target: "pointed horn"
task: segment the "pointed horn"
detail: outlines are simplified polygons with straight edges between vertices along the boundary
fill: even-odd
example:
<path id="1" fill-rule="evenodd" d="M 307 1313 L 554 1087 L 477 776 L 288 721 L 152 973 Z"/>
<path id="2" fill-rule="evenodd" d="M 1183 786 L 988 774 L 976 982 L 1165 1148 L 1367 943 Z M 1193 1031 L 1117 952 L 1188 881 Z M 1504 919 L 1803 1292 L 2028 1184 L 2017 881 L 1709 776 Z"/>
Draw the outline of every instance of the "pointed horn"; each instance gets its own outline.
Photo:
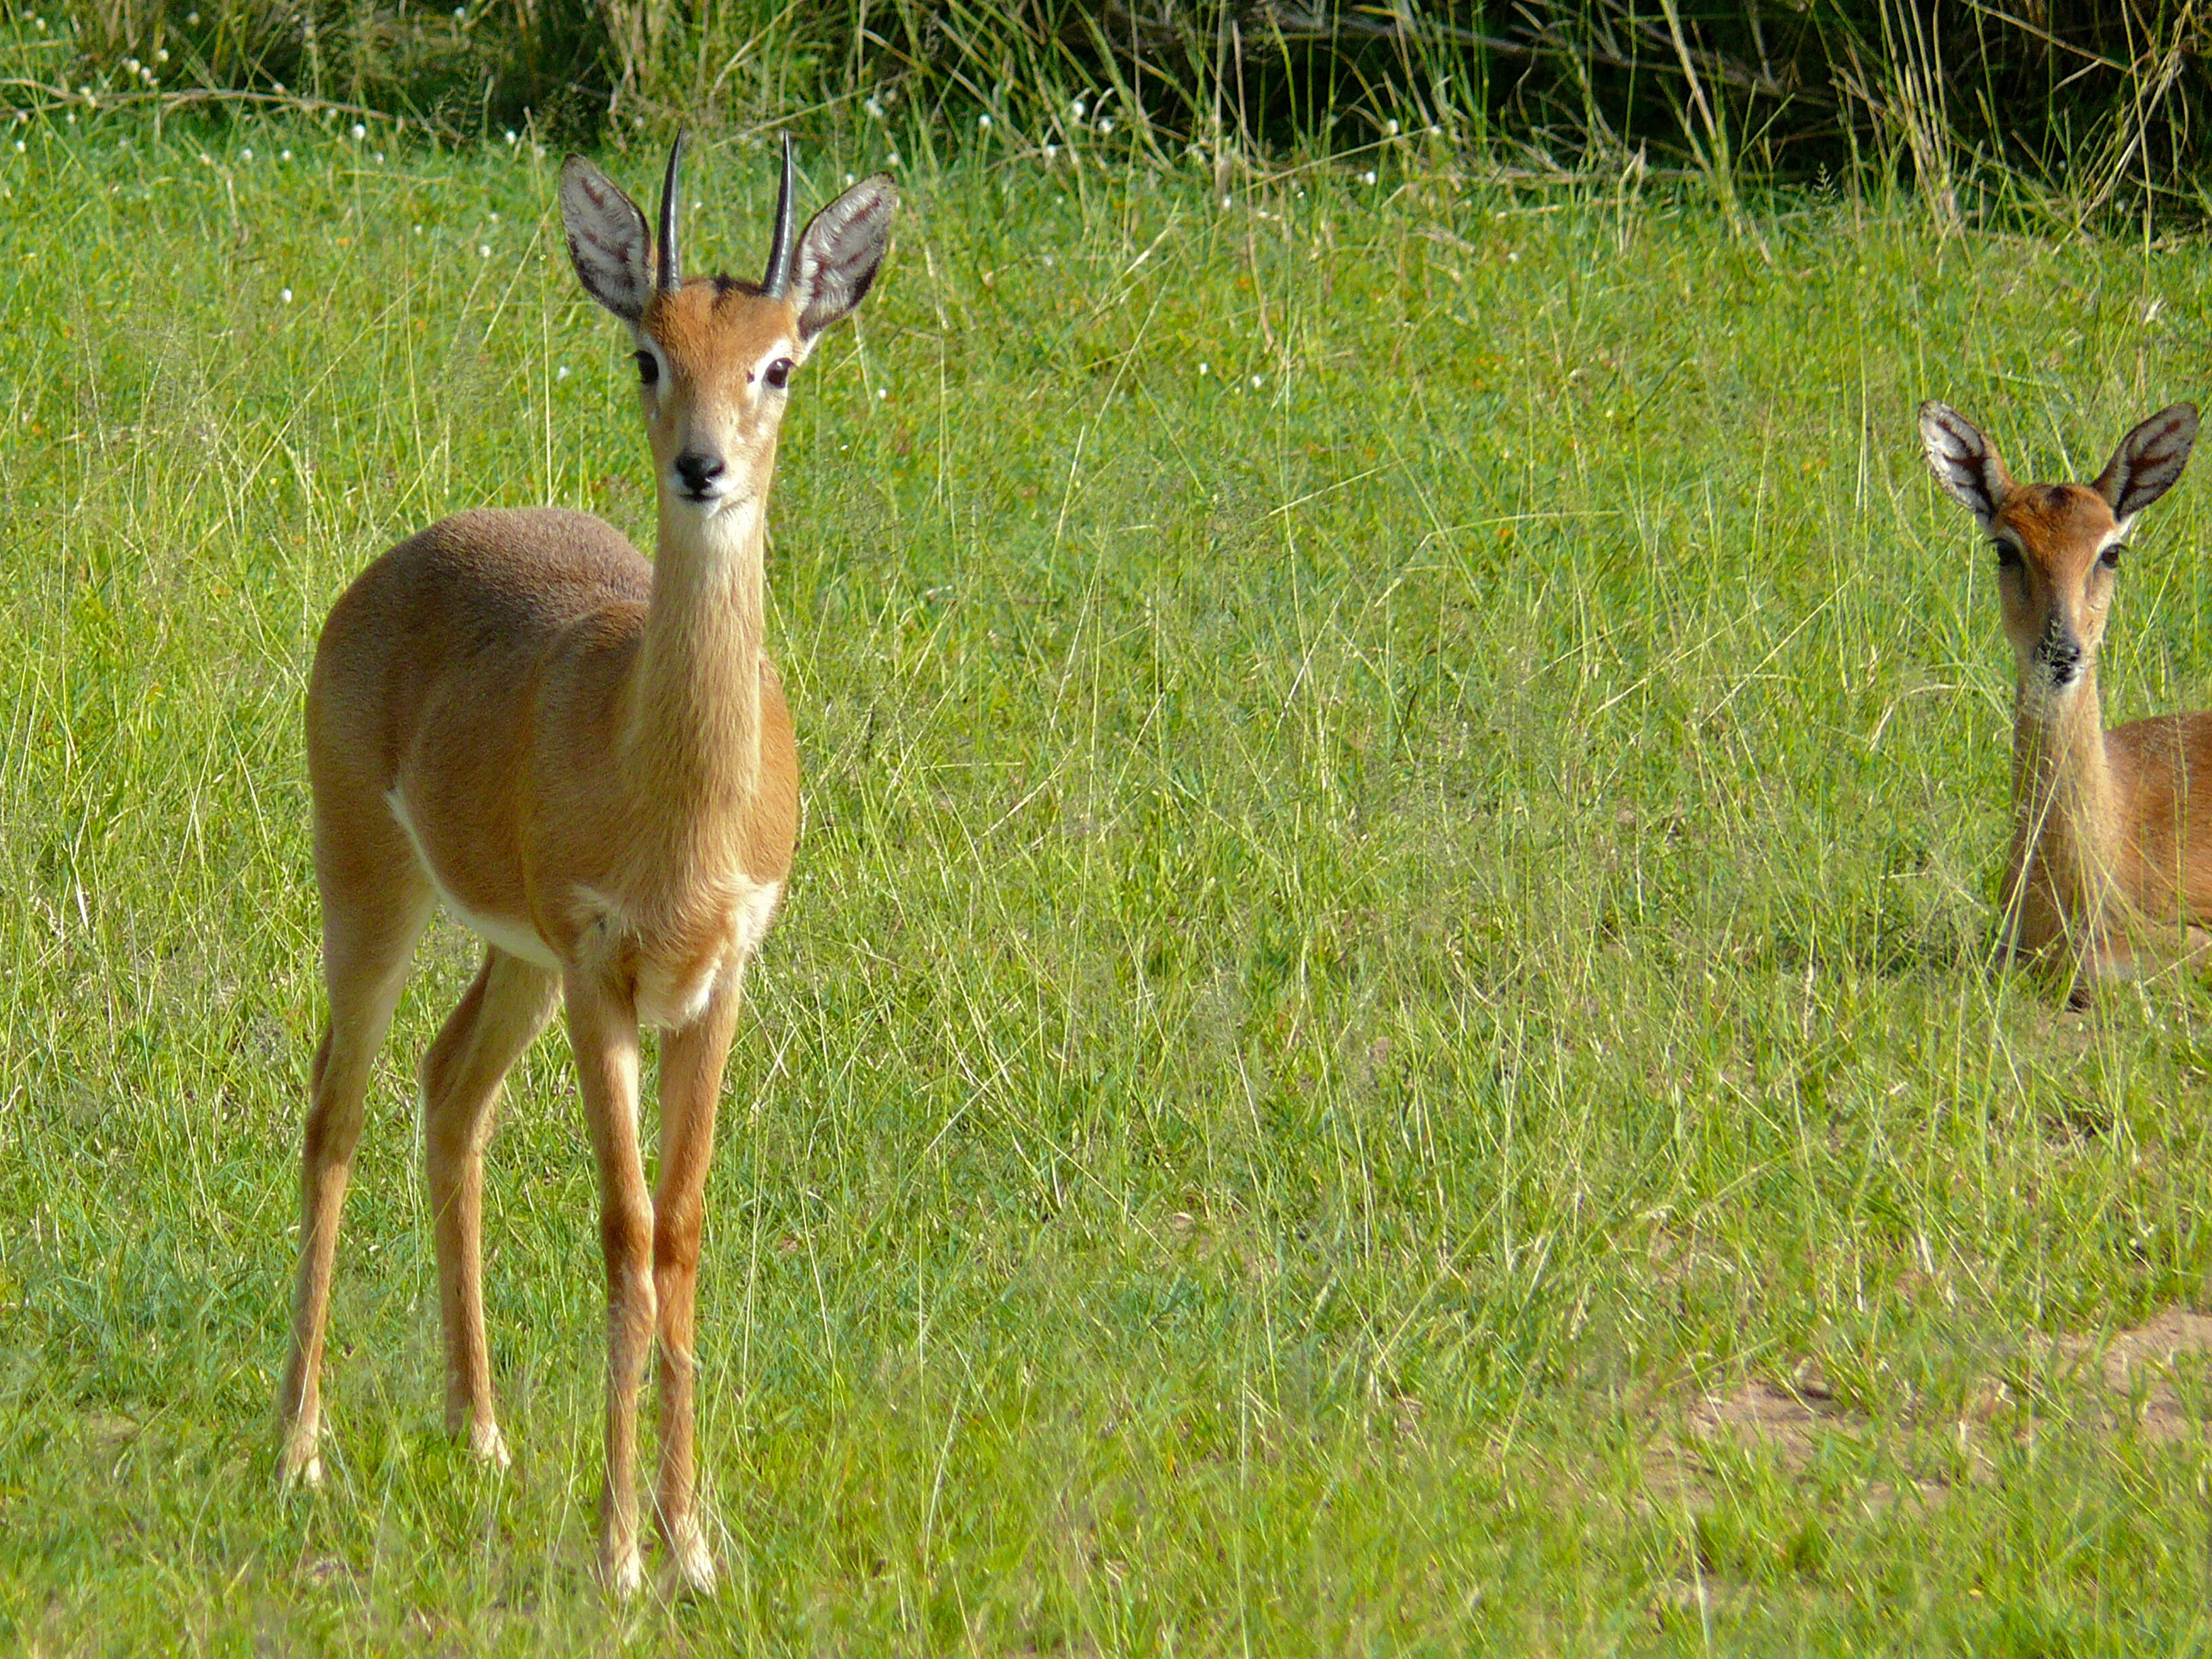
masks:
<path id="1" fill-rule="evenodd" d="M 762 289 L 764 298 L 782 298 L 788 285 L 796 252 L 793 240 L 794 167 L 793 142 L 787 133 L 782 138 L 782 167 L 773 241 Z"/>
<path id="2" fill-rule="evenodd" d="M 685 137 L 684 130 L 679 128 L 672 149 L 665 173 L 659 211 L 658 285 L 662 291 L 674 291 L 681 288 L 683 279 L 678 243 L 678 168 Z"/>

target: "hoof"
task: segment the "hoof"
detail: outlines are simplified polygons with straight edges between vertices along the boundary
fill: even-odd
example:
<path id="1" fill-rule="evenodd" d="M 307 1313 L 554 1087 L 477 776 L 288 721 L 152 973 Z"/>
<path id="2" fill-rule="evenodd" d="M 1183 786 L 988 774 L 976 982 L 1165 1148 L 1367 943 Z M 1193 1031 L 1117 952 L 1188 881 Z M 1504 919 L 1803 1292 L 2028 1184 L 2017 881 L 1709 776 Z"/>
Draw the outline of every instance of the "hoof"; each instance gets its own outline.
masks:
<path id="1" fill-rule="evenodd" d="M 319 1489 L 323 1483 L 323 1470 L 319 1456 L 317 1431 L 295 1428 L 286 1436 L 279 1459 L 279 1485 L 285 1489 L 301 1487 L 311 1490 Z"/>
<path id="2" fill-rule="evenodd" d="M 713 1594 L 718 1578 L 714 1559 L 696 1520 L 690 1520 L 672 1531 L 668 1540 L 671 1572 L 678 1589 L 689 1595 L 703 1596 Z"/>
<path id="3" fill-rule="evenodd" d="M 641 1557 L 635 1547 L 632 1546 L 628 1551 L 603 1562 L 603 1576 L 608 1590 L 617 1600 L 626 1602 L 633 1599 L 643 1587 L 644 1577 Z"/>
<path id="4" fill-rule="evenodd" d="M 471 1457 L 493 1471 L 503 1473 L 512 1468 L 512 1457 L 496 1422 L 488 1422 L 470 1426 L 465 1436 L 466 1449 Z"/>

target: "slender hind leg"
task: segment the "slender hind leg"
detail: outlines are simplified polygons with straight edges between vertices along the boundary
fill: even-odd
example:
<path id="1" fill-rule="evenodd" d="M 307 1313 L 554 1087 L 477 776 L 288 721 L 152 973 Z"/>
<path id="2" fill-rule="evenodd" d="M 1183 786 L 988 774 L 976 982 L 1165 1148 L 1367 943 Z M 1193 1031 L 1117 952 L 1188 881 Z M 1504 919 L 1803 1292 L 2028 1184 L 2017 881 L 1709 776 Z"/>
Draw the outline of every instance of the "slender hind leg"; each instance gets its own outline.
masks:
<path id="1" fill-rule="evenodd" d="M 514 1061 L 542 1030 L 551 1012 L 558 984 L 557 975 L 494 948 L 423 1060 L 421 1070 L 427 1180 L 434 1224 L 447 1366 L 446 1415 L 448 1432 L 465 1438 L 471 1452 L 503 1468 L 509 1460 L 494 1413 L 483 1315 L 480 1252 L 483 1158 L 503 1080 Z"/>
<path id="2" fill-rule="evenodd" d="M 382 846 L 356 846 L 343 871 L 325 844 L 319 846 L 319 877 L 323 891 L 325 968 L 331 1011 L 315 1059 L 301 1156 L 303 1216 L 289 1361 L 279 1401 L 283 1477 L 319 1483 L 319 1373 L 336 1242 L 370 1072 L 407 975 L 411 951 L 431 915 L 433 891 L 395 827 Z"/>

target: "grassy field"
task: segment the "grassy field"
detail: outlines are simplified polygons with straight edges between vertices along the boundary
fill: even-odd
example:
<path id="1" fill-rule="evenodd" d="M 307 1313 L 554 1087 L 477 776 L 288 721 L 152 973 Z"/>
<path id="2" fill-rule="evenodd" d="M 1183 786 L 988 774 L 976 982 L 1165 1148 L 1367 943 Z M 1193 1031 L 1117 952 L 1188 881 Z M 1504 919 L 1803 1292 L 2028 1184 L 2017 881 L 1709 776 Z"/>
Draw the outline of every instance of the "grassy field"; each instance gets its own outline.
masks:
<path id="1" fill-rule="evenodd" d="M 799 868 L 732 1065 L 702 1295 L 703 1468 L 728 1586 L 707 1602 L 611 1608 L 591 1577 L 603 1328 L 592 1176 L 562 1042 L 545 1039 L 517 1074 L 490 1164 L 487 1299 L 513 1473 L 489 1478 L 446 1444 L 410 1068 L 473 965 L 450 927 L 427 945 L 376 1089 L 340 1255 L 323 1496 L 277 1494 L 270 1425 L 296 1220 L 295 1142 L 320 1001 L 298 708 L 320 617 L 374 552 L 447 511 L 480 503 L 582 505 L 648 538 L 651 489 L 620 331 L 583 298 L 559 246 L 552 157 L 502 145 L 457 159 L 302 124 L 192 133 L 91 118 L 0 134 L 0 1646 L 26 1653 L 626 1650 L 1025 1654 L 2166 1653 L 2212 1648 L 2204 1361 L 2154 1364 L 2212 1268 L 2212 994 L 2170 979 L 2075 1016 L 1988 966 L 2006 810 L 2009 682 L 1987 550 L 1923 474 L 1911 411 L 1940 394 L 1987 425 L 2026 477 L 2093 474 L 2130 422 L 2204 384 L 2212 249 L 1978 233 L 1939 244 L 1909 204 L 1797 196 L 1757 205 L 1747 234 L 1680 192 L 1452 183 L 1413 156 L 1373 184 L 1314 172 L 1216 198 L 1208 175 L 957 162 L 912 179 L 896 253 L 865 313 L 803 371 L 773 517 L 772 626 L 810 773 Z M 2211 480 L 2202 463 L 2141 530 L 2106 660 L 2116 719 L 2202 701 L 2212 676 Z M 765 248 L 765 154 L 701 154 L 692 258 L 750 275 Z M 809 204 L 880 155 L 808 151 Z"/>

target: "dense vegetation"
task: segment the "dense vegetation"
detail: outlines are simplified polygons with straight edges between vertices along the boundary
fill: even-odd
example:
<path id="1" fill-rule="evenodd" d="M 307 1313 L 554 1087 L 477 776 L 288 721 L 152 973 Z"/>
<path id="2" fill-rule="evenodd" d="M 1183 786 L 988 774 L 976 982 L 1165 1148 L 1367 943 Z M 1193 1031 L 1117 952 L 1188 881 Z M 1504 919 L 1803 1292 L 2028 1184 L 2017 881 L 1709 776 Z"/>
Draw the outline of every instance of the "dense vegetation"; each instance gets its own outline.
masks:
<path id="1" fill-rule="evenodd" d="M 1951 223 L 2026 185 L 2074 218 L 2157 207 L 2197 212 L 2212 87 L 2203 65 L 2212 15 L 2185 0 L 2069 0 L 2013 7 L 1909 0 L 1514 0 L 1430 5 L 1314 0 L 57 0 L 51 20 L 31 4 L 15 15 L 50 36 L 37 97 L 201 100 L 211 93 L 342 102 L 471 136 L 510 126 L 567 140 L 663 129 L 678 117 L 724 134 L 797 120 L 820 128 L 870 117 L 891 121 L 910 149 L 939 143 L 988 114 L 1005 151 L 1098 141 L 1111 123 L 1125 146 L 1159 157 L 1195 140 L 1212 158 L 1363 150 L 1399 133 L 1431 134 L 1454 156 L 1548 170 L 1627 163 L 1692 168 L 1733 191 L 1749 183 L 1863 174 L 1912 181 Z"/>

